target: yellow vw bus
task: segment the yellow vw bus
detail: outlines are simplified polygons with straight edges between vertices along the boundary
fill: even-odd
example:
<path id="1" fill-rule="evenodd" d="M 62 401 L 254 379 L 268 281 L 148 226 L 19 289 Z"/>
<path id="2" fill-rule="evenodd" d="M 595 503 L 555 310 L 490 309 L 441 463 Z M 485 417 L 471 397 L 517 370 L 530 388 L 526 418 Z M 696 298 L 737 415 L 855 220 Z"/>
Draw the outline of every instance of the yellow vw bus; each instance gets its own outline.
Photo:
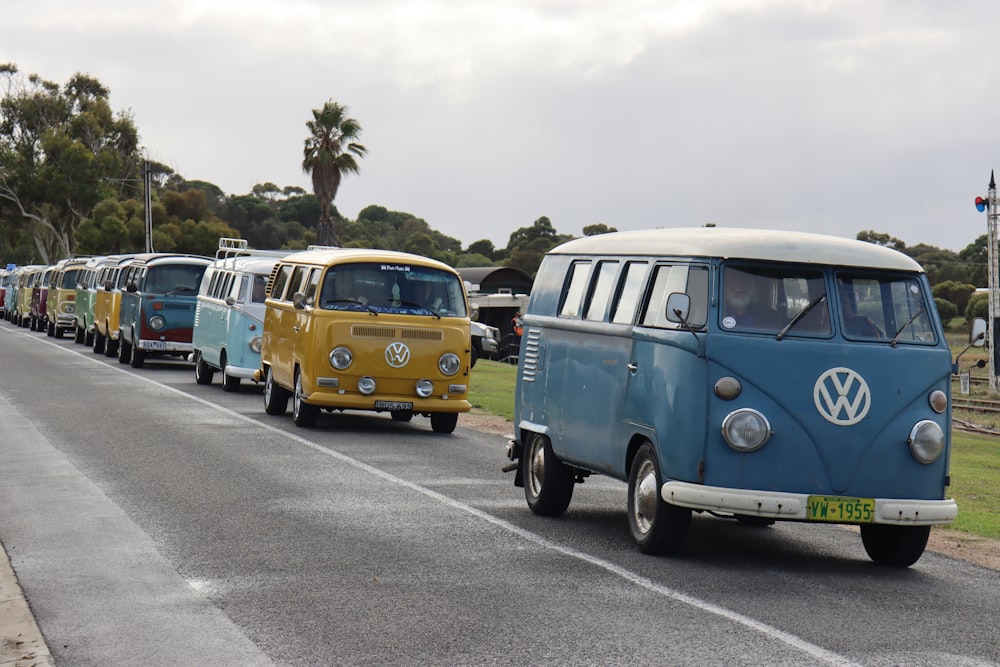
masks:
<path id="1" fill-rule="evenodd" d="M 466 294 L 460 274 L 441 262 L 406 253 L 366 249 L 326 248 L 289 254 L 275 266 L 269 277 L 260 368 L 254 379 L 264 381 L 265 412 L 272 415 L 284 414 L 291 397 L 295 424 L 302 427 L 314 425 L 321 409 L 388 412 L 395 421 L 409 421 L 415 413 L 429 417 L 434 432 L 452 433 L 459 413 L 469 411 L 468 393 L 471 358 L 470 320 Z"/>

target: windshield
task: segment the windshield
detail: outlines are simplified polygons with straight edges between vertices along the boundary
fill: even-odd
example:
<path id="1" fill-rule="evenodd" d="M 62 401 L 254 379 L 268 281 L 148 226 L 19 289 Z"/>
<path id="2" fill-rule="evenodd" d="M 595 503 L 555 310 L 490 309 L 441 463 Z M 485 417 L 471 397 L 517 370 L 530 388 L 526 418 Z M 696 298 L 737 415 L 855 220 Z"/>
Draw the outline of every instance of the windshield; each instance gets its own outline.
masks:
<path id="1" fill-rule="evenodd" d="M 759 267 L 746 265 L 728 265 L 723 272 L 723 294 L 720 324 L 724 330 L 742 330 L 778 334 L 803 311 L 809 309 L 786 331 L 787 335 L 829 335 L 831 331 L 829 299 L 823 298 L 826 290 L 822 272 L 818 270 L 798 267 Z"/>
<path id="2" fill-rule="evenodd" d="M 365 311 L 379 313 L 393 313 L 442 317 L 467 317 L 463 286 L 457 275 L 433 268 L 400 264 L 375 262 L 335 265 L 327 270 L 320 294 L 320 308 L 330 310 Z"/>
<path id="3" fill-rule="evenodd" d="M 887 276 L 878 274 L 840 273 L 837 278 L 840 318 L 845 337 L 854 339 L 873 340 L 896 343 L 936 343 L 936 337 L 931 316 L 933 305 L 927 303 L 917 279 L 910 277 Z"/>
<path id="4" fill-rule="evenodd" d="M 170 264 L 150 267 L 144 281 L 143 292 L 157 294 L 176 294 L 181 295 L 185 294 L 192 295 L 197 294 L 206 265 L 198 265 Z"/>

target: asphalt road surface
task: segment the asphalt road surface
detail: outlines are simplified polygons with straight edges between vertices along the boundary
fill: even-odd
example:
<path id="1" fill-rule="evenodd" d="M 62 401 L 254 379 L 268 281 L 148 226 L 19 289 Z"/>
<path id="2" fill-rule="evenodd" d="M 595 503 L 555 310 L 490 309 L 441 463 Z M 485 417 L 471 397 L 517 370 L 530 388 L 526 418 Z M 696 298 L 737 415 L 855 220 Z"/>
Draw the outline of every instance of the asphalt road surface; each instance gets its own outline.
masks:
<path id="1" fill-rule="evenodd" d="M 150 360 L 138 371 L 65 339 L 57 340 L 0 322 L 0 538 L 57 665 L 113 665 L 991 665 L 1000 664 L 1000 572 L 929 552 L 908 570 L 876 566 L 866 557 L 858 535 L 841 527 L 787 524 L 761 529 L 696 514 L 685 552 L 669 559 L 643 556 L 630 541 L 625 515 L 625 484 L 595 477 L 578 487 L 568 514 L 556 520 L 534 517 L 510 475 L 502 474 L 504 438 L 459 427 L 453 435 L 436 435 L 423 417 L 404 424 L 373 413 L 323 414 L 315 429 L 298 429 L 289 418 L 265 416 L 260 389 L 248 385 L 238 394 L 196 384 L 191 364 Z"/>

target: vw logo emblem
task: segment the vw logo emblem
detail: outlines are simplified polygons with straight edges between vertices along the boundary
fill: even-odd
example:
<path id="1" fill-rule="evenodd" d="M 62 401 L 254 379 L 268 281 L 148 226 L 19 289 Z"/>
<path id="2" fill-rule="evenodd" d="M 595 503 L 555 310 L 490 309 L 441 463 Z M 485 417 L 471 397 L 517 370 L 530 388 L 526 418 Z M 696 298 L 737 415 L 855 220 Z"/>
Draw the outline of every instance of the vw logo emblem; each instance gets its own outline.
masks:
<path id="1" fill-rule="evenodd" d="M 849 426 L 860 422 L 867 414 L 871 405 L 871 396 L 869 387 L 864 379 L 854 370 L 844 367 L 836 367 L 826 371 L 816 380 L 813 393 L 815 406 L 820 414 L 828 421 L 839 426 Z"/>
<path id="2" fill-rule="evenodd" d="M 385 358 L 387 363 L 394 368 L 402 368 L 407 364 L 410 358 L 410 350 L 403 342 L 393 342 L 385 349 Z"/>

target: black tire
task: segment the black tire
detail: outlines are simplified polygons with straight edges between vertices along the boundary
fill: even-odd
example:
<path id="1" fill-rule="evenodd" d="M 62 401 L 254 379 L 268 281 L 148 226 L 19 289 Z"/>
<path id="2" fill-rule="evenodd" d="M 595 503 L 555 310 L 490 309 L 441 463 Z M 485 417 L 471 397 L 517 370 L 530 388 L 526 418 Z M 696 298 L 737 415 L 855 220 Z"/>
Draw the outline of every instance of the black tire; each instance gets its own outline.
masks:
<path id="1" fill-rule="evenodd" d="M 274 382 L 270 365 L 265 368 L 265 374 L 264 399 L 265 411 L 268 415 L 277 416 L 284 415 L 287 409 L 287 405 L 290 395 L 289 391 Z"/>
<path id="2" fill-rule="evenodd" d="M 194 353 L 195 359 L 195 379 L 197 384 L 202 385 L 208 385 L 212 383 L 214 375 L 214 369 L 208 364 L 204 360 L 200 352 L 196 350 Z"/>
<path id="3" fill-rule="evenodd" d="M 79 344 L 83 344 L 85 337 L 85 333 L 84 329 L 77 324 L 74 328 L 74 343 Z"/>
<path id="4" fill-rule="evenodd" d="M 293 420 L 296 425 L 300 427 L 311 427 L 317 422 L 320 411 L 318 406 L 307 404 L 303 398 L 302 393 L 301 375 L 298 369 L 295 373 L 295 386 L 292 398 L 293 406 Z"/>
<path id="5" fill-rule="evenodd" d="M 860 528 L 864 547 L 871 560 L 878 564 L 907 567 L 915 563 L 921 556 L 925 549 L 930 533 L 930 526 L 909 526 L 874 524 L 863 524 Z"/>
<path id="6" fill-rule="evenodd" d="M 220 363 L 222 370 L 222 387 L 225 392 L 237 392 L 240 390 L 241 378 L 232 376 L 226 373 L 227 360 L 226 353 L 222 352 L 220 359 Z"/>
<path id="7" fill-rule="evenodd" d="M 134 348 L 133 347 L 131 357 L 130 364 L 133 368 L 140 369 L 143 367 L 146 355 L 145 350 Z"/>
<path id="8" fill-rule="evenodd" d="M 56 328 L 54 322 L 48 322 L 46 329 L 46 333 L 47 337 L 56 337 Z"/>
<path id="9" fill-rule="evenodd" d="M 105 345 L 105 349 L 104 353 L 106 357 L 112 358 L 117 356 L 119 348 L 119 341 L 110 338 L 106 338 Z"/>
<path id="10" fill-rule="evenodd" d="M 84 345 L 90 348 L 93 344 L 94 331 L 85 331 L 84 336 Z"/>
<path id="11" fill-rule="evenodd" d="M 106 349 L 106 337 L 98 331 L 94 333 L 93 340 L 93 352 L 96 354 L 103 354 Z"/>
<path id="12" fill-rule="evenodd" d="M 683 545 L 690 527 L 691 509 L 668 504 L 661 498 L 662 477 L 655 451 L 648 441 L 640 447 L 630 468 L 628 495 L 628 520 L 631 533 L 640 551 L 647 554 L 668 554 L 677 552 Z"/>
<path id="13" fill-rule="evenodd" d="M 474 339 L 471 346 L 471 361 L 470 366 L 474 368 L 478 359 L 481 354 L 480 350 L 481 344 L 480 342 Z"/>
<path id="14" fill-rule="evenodd" d="M 119 342 L 118 359 L 119 363 L 128 364 L 131 359 L 132 348 L 130 343 L 123 338 L 121 338 Z"/>
<path id="15" fill-rule="evenodd" d="M 391 420 L 399 422 L 408 422 L 412 420 L 413 414 L 413 410 L 392 410 L 390 412 Z"/>
<path id="16" fill-rule="evenodd" d="M 458 417 L 458 413 L 431 413 L 430 418 L 432 429 L 435 433 L 444 434 L 449 434 L 453 432 L 457 425 Z"/>
<path id="17" fill-rule="evenodd" d="M 555 456 L 548 438 L 539 434 L 531 433 L 527 436 L 521 460 L 523 470 L 524 492 L 528 506 L 538 516 L 559 516 L 565 512 L 571 501 L 575 483 L 575 477 L 571 469 L 564 464 Z"/>

